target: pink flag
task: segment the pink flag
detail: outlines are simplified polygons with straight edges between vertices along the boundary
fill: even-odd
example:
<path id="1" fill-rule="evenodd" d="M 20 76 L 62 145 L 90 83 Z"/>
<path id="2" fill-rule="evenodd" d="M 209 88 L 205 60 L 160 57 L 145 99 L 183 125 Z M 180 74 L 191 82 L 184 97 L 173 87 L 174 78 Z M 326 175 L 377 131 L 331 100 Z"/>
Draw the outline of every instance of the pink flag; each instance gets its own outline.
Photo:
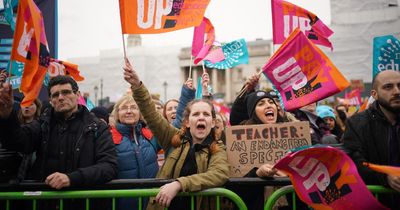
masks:
<path id="1" fill-rule="evenodd" d="M 78 99 L 78 104 L 85 106 L 87 105 L 85 100 L 83 96 L 80 96 Z"/>
<path id="2" fill-rule="evenodd" d="M 215 49 L 211 49 L 210 51 L 204 59 L 205 60 L 207 60 L 214 64 L 221 61 L 225 60 L 225 57 L 223 52 L 222 47 L 216 47 Z"/>
<path id="3" fill-rule="evenodd" d="M 194 63 L 196 64 L 205 58 L 209 52 L 210 49 L 215 40 L 215 32 L 214 27 L 209 20 L 205 17 L 204 17 L 202 22 L 199 26 L 195 27 L 194 32 L 192 46 L 192 54 L 195 58 Z M 205 42 L 204 43 L 204 38 L 205 34 L 207 38 Z"/>
<path id="4" fill-rule="evenodd" d="M 378 202 L 368 189 L 360 176 L 354 163 L 345 153 L 337 149 L 330 147 L 321 147 L 313 147 L 298 151 L 289 153 L 276 164 L 275 168 L 280 170 L 288 174 L 294 187 L 296 192 L 300 199 L 314 209 L 334 210 L 339 209 L 349 209 L 356 210 L 373 209 L 375 210 L 388 209 Z"/>
<path id="5" fill-rule="evenodd" d="M 263 68 L 263 72 L 275 86 L 280 93 L 286 110 L 291 111 L 335 94 L 347 88 L 350 84 L 322 51 L 315 46 L 299 29 L 296 29 L 269 60 L 267 64 Z"/>
<path id="6" fill-rule="evenodd" d="M 359 106 L 362 104 L 361 95 L 361 93 L 359 89 L 355 89 L 350 92 L 351 93 L 346 93 L 345 95 L 345 99 L 347 99 L 348 103 L 348 105 Z"/>
<path id="7" fill-rule="evenodd" d="M 298 6 L 282 0 L 271 0 L 271 4 L 273 20 L 273 40 L 274 44 L 282 44 L 294 29 L 298 28 L 305 33 L 308 38 L 316 44 L 328 47 L 333 51 L 333 47 L 328 39 L 333 33 L 316 15 Z"/>
<path id="8" fill-rule="evenodd" d="M 216 111 L 217 112 L 223 115 L 224 115 L 227 120 L 227 125 L 231 125 L 229 124 L 230 118 L 230 113 L 231 111 L 229 107 L 225 106 L 222 104 L 215 101 L 213 101 L 214 108 Z"/>

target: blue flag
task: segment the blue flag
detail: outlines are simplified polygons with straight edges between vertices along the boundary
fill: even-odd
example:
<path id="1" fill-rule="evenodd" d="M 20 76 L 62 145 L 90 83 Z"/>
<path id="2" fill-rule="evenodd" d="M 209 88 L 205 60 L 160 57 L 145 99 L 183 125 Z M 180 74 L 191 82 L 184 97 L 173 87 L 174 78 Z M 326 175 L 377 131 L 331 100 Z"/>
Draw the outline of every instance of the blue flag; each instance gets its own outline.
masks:
<path id="1" fill-rule="evenodd" d="M 195 99 L 201 99 L 202 97 L 202 83 L 201 85 L 202 81 L 202 77 L 198 77 L 198 80 L 196 94 Z"/>
<path id="2" fill-rule="evenodd" d="M 232 68 L 240 64 L 247 64 L 249 60 L 248 52 L 246 42 L 244 39 L 241 39 L 228 43 L 222 45 L 222 49 L 225 57 L 225 60 L 218 62 L 214 64 L 208 61 L 204 61 L 205 65 L 209 68 L 224 69 Z"/>
<path id="3" fill-rule="evenodd" d="M 386 35 L 388 36 L 375 37 L 373 41 L 374 42 L 373 47 L 373 78 L 380 72 L 386 70 L 393 70 L 400 71 L 400 43 L 398 39 L 392 35 Z"/>
<path id="4" fill-rule="evenodd" d="M 86 106 L 89 111 L 95 107 L 95 106 L 92 101 L 88 98 L 86 100 Z"/>
<path id="5" fill-rule="evenodd" d="M 3 0 L 4 10 L 4 15 L 5 19 L 11 27 L 12 31 L 14 31 L 15 27 L 15 20 L 13 14 L 13 9 L 12 0 Z"/>

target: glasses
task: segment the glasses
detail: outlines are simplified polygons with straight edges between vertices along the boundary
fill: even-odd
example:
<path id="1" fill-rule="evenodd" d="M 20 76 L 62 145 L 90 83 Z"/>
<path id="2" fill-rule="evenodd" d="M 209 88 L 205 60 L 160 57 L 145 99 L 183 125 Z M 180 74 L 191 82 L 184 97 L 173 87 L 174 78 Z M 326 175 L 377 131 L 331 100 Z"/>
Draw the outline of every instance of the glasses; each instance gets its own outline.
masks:
<path id="1" fill-rule="evenodd" d="M 53 99 L 57 98 L 61 95 L 66 96 L 76 92 L 77 91 L 69 90 L 60 90 L 62 91 L 58 91 L 54 93 L 53 92 L 50 96 L 52 100 Z"/>
<path id="2" fill-rule="evenodd" d="M 139 109 L 135 106 L 128 106 L 130 107 L 126 106 L 123 106 L 118 110 L 122 112 L 127 112 L 129 110 L 134 111 L 132 110 L 136 110 Z"/>

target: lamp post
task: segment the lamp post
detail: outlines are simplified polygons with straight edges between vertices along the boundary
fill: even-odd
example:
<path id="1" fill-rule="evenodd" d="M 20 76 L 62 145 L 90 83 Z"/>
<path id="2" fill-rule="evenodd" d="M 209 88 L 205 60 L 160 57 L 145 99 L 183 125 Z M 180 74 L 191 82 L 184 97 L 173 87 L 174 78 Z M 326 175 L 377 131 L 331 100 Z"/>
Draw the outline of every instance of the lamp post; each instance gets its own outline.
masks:
<path id="1" fill-rule="evenodd" d="M 97 98 L 98 94 L 98 89 L 99 89 L 97 85 L 95 86 L 94 86 L 95 100 L 95 106 L 97 106 L 98 102 Z"/>
<path id="2" fill-rule="evenodd" d="M 163 84 L 162 84 L 164 88 L 164 104 L 167 100 L 167 88 L 168 84 L 165 80 Z"/>
<path id="3" fill-rule="evenodd" d="M 100 101 L 99 105 L 102 106 L 103 106 L 103 80 L 101 77 L 100 84 Z"/>

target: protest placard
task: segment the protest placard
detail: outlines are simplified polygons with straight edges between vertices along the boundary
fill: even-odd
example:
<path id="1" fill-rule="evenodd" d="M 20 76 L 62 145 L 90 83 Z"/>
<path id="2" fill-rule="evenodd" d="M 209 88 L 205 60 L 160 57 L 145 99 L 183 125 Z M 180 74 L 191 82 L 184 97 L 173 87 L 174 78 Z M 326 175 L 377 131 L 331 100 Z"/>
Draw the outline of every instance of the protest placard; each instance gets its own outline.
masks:
<path id="1" fill-rule="evenodd" d="M 267 163 L 274 164 L 282 158 L 288 150 L 302 146 L 311 144 L 310 128 L 308 122 L 289 122 L 291 123 L 268 124 L 256 125 L 234 126 L 227 128 L 226 133 L 226 138 L 228 161 L 231 164 L 230 177 L 242 177 L 253 168 Z"/>

